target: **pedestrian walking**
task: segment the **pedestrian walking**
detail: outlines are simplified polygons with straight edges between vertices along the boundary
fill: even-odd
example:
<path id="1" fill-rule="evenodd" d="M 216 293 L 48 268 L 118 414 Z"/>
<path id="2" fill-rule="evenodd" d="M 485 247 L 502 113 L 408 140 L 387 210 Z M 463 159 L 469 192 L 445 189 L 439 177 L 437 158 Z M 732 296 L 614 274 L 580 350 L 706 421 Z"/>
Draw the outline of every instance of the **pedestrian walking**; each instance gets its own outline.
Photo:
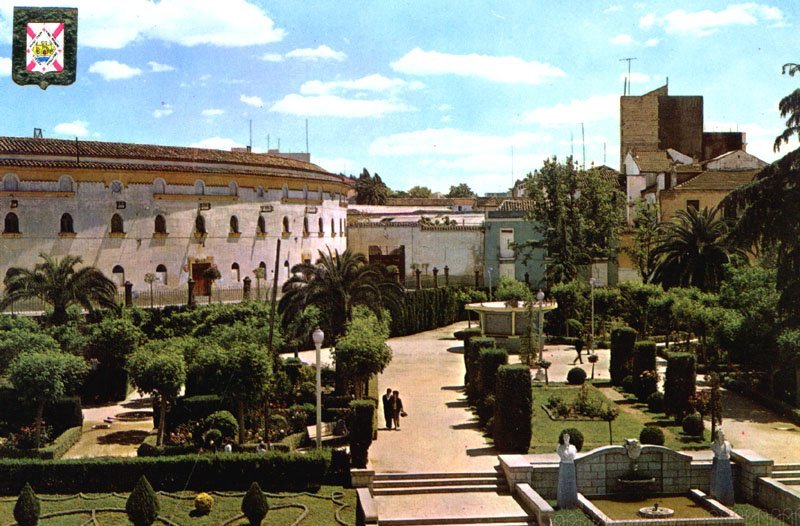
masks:
<path id="1" fill-rule="evenodd" d="M 394 402 L 394 410 L 393 415 L 394 425 L 396 430 L 400 430 L 400 418 L 408 415 L 404 410 L 402 400 L 399 395 L 399 391 L 395 390 L 392 395 Z"/>
<path id="2" fill-rule="evenodd" d="M 584 342 L 582 339 L 578 339 L 575 343 L 574 347 L 577 354 L 576 358 L 573 360 L 572 365 L 574 365 L 578 362 L 583 365 L 582 354 L 582 350 L 584 346 Z"/>
<path id="3" fill-rule="evenodd" d="M 386 393 L 382 397 L 383 410 L 384 416 L 386 423 L 386 429 L 391 430 L 393 426 L 394 412 L 394 400 L 392 390 L 391 388 L 387 388 Z"/>

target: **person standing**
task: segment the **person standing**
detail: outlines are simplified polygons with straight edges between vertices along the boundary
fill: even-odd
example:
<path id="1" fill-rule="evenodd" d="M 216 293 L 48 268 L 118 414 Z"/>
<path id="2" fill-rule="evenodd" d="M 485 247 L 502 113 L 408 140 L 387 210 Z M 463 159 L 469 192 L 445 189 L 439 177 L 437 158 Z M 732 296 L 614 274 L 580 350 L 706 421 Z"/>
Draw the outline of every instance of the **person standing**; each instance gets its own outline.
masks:
<path id="1" fill-rule="evenodd" d="M 399 391 L 395 390 L 392 395 L 394 402 L 393 416 L 394 424 L 396 430 L 400 430 L 400 420 L 401 416 L 406 416 L 405 412 L 404 412 L 402 400 L 399 396 Z"/>
<path id="2" fill-rule="evenodd" d="M 391 430 L 393 426 L 394 412 L 394 399 L 392 395 L 392 388 L 387 388 L 386 393 L 382 397 L 383 410 L 384 416 L 386 423 L 386 429 Z"/>

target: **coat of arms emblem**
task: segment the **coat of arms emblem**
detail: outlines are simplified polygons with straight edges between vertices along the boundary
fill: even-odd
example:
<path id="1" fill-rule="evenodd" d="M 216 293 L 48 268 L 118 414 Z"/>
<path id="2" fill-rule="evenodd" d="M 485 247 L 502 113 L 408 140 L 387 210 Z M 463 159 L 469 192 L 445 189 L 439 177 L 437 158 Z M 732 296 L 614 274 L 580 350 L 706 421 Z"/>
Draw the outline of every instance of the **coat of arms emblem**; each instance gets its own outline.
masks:
<path id="1" fill-rule="evenodd" d="M 21 85 L 38 85 L 43 89 L 53 84 L 64 85 L 72 84 L 75 79 L 77 43 L 77 8 L 14 8 L 14 33 L 12 51 L 12 73 L 14 81 Z"/>

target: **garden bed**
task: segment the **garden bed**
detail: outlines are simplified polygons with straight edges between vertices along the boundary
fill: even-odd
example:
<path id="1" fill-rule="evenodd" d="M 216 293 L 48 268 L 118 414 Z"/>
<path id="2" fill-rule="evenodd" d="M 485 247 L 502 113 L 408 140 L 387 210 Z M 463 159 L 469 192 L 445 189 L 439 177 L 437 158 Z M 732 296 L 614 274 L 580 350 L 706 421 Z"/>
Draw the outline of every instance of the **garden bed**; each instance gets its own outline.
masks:
<path id="1" fill-rule="evenodd" d="M 37 449 L 20 449 L 9 447 L 0 447 L 0 458 L 12 458 L 23 459 L 23 458 L 48 460 L 59 459 L 74 445 L 80 440 L 82 433 L 82 427 L 79 426 L 70 428 L 65 431 L 49 444 L 44 447 Z"/>

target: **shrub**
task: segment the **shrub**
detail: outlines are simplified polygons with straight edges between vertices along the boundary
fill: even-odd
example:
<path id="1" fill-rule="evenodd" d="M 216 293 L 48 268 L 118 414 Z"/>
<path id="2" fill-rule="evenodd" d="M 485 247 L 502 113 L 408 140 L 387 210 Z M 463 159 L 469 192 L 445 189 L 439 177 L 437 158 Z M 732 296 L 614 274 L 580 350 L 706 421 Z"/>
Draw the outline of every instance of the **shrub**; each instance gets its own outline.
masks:
<path id="1" fill-rule="evenodd" d="M 621 385 L 623 379 L 630 374 L 631 365 L 630 365 L 637 333 L 632 327 L 620 327 L 613 330 L 611 334 L 611 352 L 609 365 L 612 385 Z"/>
<path id="2" fill-rule="evenodd" d="M 204 436 L 204 441 L 207 447 L 214 448 L 222 446 L 222 441 L 223 433 L 219 429 L 213 428 L 208 430 L 207 430 Z"/>
<path id="3" fill-rule="evenodd" d="M 663 445 L 665 441 L 665 437 L 663 432 L 660 428 L 653 426 L 645 426 L 641 431 L 639 436 L 639 440 L 642 444 Z"/>
<path id="4" fill-rule="evenodd" d="M 638 397 L 646 399 L 649 394 L 642 391 L 641 376 L 645 371 L 656 371 L 656 344 L 652 341 L 639 341 L 634 344 L 633 353 L 631 362 L 632 366 L 631 372 L 634 382 L 634 392 Z"/>
<path id="5" fill-rule="evenodd" d="M 246 516 L 249 522 L 250 526 L 260 526 L 268 511 L 269 507 L 267 500 L 263 492 L 257 482 L 253 482 L 250 486 L 242 501 L 241 509 L 242 513 Z"/>
<path id="6" fill-rule="evenodd" d="M 703 436 L 704 424 L 702 417 L 699 413 L 693 413 L 685 416 L 682 421 L 682 426 L 683 432 L 691 436 Z"/>
<path id="7" fill-rule="evenodd" d="M 579 367 L 573 367 L 568 371 L 567 378 L 567 383 L 571 385 L 581 385 L 585 382 L 587 375 L 583 369 Z"/>
<path id="8" fill-rule="evenodd" d="M 479 420 L 482 425 L 486 426 L 488 422 L 493 416 L 496 402 L 496 398 L 494 394 L 490 394 L 481 401 L 478 406 L 478 414 Z"/>
<path id="9" fill-rule="evenodd" d="M 223 410 L 214 412 L 204 419 L 203 424 L 204 429 L 208 430 L 212 429 L 216 429 L 220 431 L 224 437 L 233 437 L 237 436 L 239 429 L 238 423 L 235 417 L 228 411 Z"/>
<path id="10" fill-rule="evenodd" d="M 14 507 L 13 514 L 14 518 L 19 526 L 36 526 L 38 522 L 40 514 L 40 503 L 29 483 L 26 482 L 22 489 Z"/>
<path id="11" fill-rule="evenodd" d="M 480 336 L 481 332 L 480 327 L 471 327 L 465 329 L 454 332 L 454 337 L 458 340 L 464 341 L 465 343 L 471 338 L 476 336 Z"/>
<path id="12" fill-rule="evenodd" d="M 496 390 L 496 401 L 493 426 L 493 433 L 495 445 L 501 453 L 527 453 L 529 447 L 532 434 L 531 420 L 532 416 L 532 391 L 530 369 L 523 365 L 504 365 L 498 368 Z"/>
<path id="13" fill-rule="evenodd" d="M 524 283 L 513 278 L 505 277 L 499 279 L 495 294 L 495 299 L 498 301 L 530 301 L 532 298 L 532 294 L 530 290 Z"/>
<path id="14" fill-rule="evenodd" d="M 179 397 L 169 412 L 168 425 L 171 428 L 193 421 L 202 421 L 208 416 L 213 413 L 224 409 L 232 413 L 236 410 L 232 402 L 223 402 L 222 398 L 218 395 L 198 395 L 196 396 L 189 396 Z M 159 412 L 155 411 L 154 416 L 154 420 L 156 427 L 158 424 L 157 419 Z"/>
<path id="15" fill-rule="evenodd" d="M 565 428 L 559 433 L 558 442 L 559 444 L 563 444 L 563 438 L 565 434 L 570 434 L 570 443 L 574 445 L 579 453 L 582 449 L 584 442 L 584 437 L 581 431 L 576 428 Z"/>
<path id="16" fill-rule="evenodd" d="M 213 496 L 212 496 L 204 492 L 197 495 L 194 500 L 194 504 L 195 510 L 201 514 L 206 515 L 211 512 L 214 502 Z"/>
<path id="17" fill-rule="evenodd" d="M 127 500 L 125 509 L 130 520 L 135 526 L 149 526 L 155 521 L 158 516 L 160 509 L 158 498 L 152 487 L 145 476 L 143 474 L 137 482 L 133 490 Z"/>
<path id="18" fill-rule="evenodd" d="M 634 389 L 639 402 L 646 403 L 650 395 L 657 391 L 659 376 L 656 370 L 644 370 L 639 376 L 638 381 L 638 385 L 634 381 Z"/>
<path id="19" fill-rule="evenodd" d="M 628 375 L 623 378 L 623 379 L 621 383 L 622 390 L 628 393 L 633 393 L 633 388 L 634 384 L 633 377 L 632 375 Z"/>
<path id="20" fill-rule="evenodd" d="M 353 467 L 358 468 L 366 468 L 368 461 L 368 451 L 373 439 L 373 422 L 375 418 L 376 405 L 373 400 L 355 400 L 350 402 L 351 416 L 348 426 L 350 433 L 350 447 Z"/>
<path id="21" fill-rule="evenodd" d="M 676 422 L 682 421 L 683 417 L 693 411 L 689 400 L 694 394 L 696 390 L 696 376 L 695 355 L 688 353 L 668 353 L 667 358 L 667 367 L 664 388 L 664 407 L 667 414 L 675 416 Z"/>
<path id="22" fill-rule="evenodd" d="M 465 368 L 466 372 L 465 379 L 466 392 L 468 400 L 474 405 L 480 400 L 480 392 L 479 375 L 480 371 L 479 358 L 480 350 L 494 348 L 496 343 L 494 338 L 484 337 L 473 337 L 466 343 L 464 352 Z"/>
<path id="23" fill-rule="evenodd" d="M 499 367 L 508 363 L 508 354 L 505 350 L 499 349 L 481 349 L 479 353 L 479 362 L 480 368 L 479 377 L 480 391 L 479 395 L 480 399 L 484 399 L 495 393 L 497 371 Z"/>
<path id="24" fill-rule="evenodd" d="M 268 421 L 269 436 L 270 440 L 280 440 L 288 434 L 290 429 L 288 421 L 286 417 L 280 414 L 270 414 Z"/>
<path id="25" fill-rule="evenodd" d="M 661 413 L 664 409 L 664 397 L 663 393 L 657 391 L 652 393 L 648 396 L 647 401 L 648 410 L 653 413 Z"/>

